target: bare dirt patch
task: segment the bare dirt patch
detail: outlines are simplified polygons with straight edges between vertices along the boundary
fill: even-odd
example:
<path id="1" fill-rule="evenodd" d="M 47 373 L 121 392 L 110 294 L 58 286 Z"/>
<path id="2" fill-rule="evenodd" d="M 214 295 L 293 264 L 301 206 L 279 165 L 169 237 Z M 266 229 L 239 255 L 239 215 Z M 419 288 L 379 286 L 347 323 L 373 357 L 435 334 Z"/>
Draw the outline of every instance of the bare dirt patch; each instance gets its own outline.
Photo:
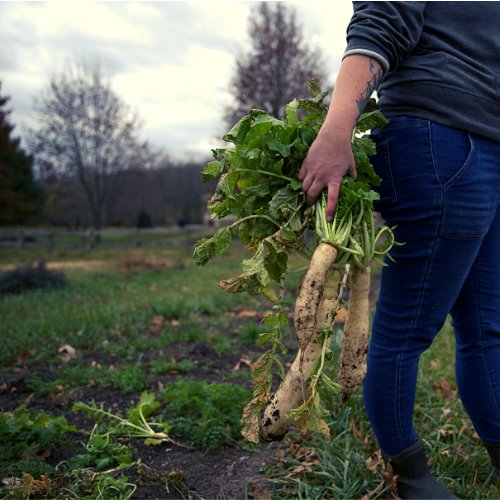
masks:
<path id="1" fill-rule="evenodd" d="M 60 270 L 77 269 L 91 271 L 98 269 L 100 269 L 109 264 L 108 262 L 101 260 L 74 260 L 70 261 L 46 261 L 46 268 L 53 270 Z M 9 271 L 14 269 L 24 264 L 16 264 L 0 265 L 0 271 Z"/>

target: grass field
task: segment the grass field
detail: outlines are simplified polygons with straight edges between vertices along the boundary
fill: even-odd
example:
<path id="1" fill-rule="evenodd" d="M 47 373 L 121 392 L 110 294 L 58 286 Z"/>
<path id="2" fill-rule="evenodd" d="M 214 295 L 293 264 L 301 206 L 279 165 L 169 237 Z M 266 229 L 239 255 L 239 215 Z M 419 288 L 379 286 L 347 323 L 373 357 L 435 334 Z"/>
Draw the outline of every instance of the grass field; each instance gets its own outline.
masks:
<path id="1" fill-rule="evenodd" d="M 265 330 L 261 322 L 272 304 L 243 295 L 229 295 L 218 288 L 217 281 L 237 273 L 245 250 L 240 246 L 205 268 L 195 268 L 189 247 L 167 249 L 119 250 L 60 250 L 46 256 L 42 250 L 0 250 L 0 265 L 3 269 L 44 258 L 51 267 L 64 270 L 69 285 L 62 289 L 32 291 L 0 297 L 0 480 L 0 498 L 84 498 L 385 498 L 389 489 L 382 481 L 382 462 L 365 416 L 360 393 L 343 405 L 336 399 L 329 400 L 331 443 L 311 435 L 307 440 L 291 431 L 282 442 L 251 445 L 241 438 L 239 417 L 251 394 L 249 363 L 260 355 L 254 341 Z M 454 374 L 454 339 L 448 323 L 421 362 L 415 419 L 418 433 L 432 446 L 430 457 L 434 474 L 460 498 L 500 498 L 500 489 L 486 482 L 488 460 L 457 395 Z M 289 314 L 301 274 L 292 275 L 287 284 Z M 296 346 L 291 325 L 288 330 L 286 362 L 294 358 Z M 153 445 L 140 436 L 142 432 L 158 442 Z"/>

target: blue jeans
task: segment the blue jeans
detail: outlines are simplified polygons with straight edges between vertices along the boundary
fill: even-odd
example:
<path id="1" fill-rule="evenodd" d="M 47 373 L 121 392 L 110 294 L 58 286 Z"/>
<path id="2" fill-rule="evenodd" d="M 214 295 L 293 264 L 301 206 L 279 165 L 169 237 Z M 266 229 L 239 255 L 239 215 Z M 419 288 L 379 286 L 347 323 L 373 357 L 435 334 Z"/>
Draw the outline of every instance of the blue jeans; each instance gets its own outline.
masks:
<path id="1" fill-rule="evenodd" d="M 390 251 L 396 263 L 389 263 L 382 271 L 380 293 L 376 308 L 368 356 L 368 371 L 363 390 L 367 413 L 381 450 L 388 455 L 396 455 L 416 442 L 413 417 L 419 357 L 428 348 L 450 314 L 456 340 L 456 375 L 459 394 L 479 436 L 488 442 L 500 443 L 500 143 L 424 120 L 410 117 L 394 117 L 386 128 L 373 131 L 372 138 L 377 143 L 377 154 L 372 160 L 376 171 L 384 181 L 377 189 L 381 198 L 375 206 L 389 226 L 395 226 L 396 240 L 405 244 Z"/>

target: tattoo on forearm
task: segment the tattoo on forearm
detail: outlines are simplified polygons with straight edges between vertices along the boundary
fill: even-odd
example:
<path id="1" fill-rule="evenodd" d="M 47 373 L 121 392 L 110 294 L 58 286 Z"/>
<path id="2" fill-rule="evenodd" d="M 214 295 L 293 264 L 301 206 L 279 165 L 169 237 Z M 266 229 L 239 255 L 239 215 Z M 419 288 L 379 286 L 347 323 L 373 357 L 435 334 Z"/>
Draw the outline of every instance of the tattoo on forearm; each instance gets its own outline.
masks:
<path id="1" fill-rule="evenodd" d="M 356 101 L 360 115 L 364 109 L 366 104 L 373 93 L 377 88 L 382 78 L 383 74 L 383 70 L 381 66 L 374 64 L 375 60 L 372 58 L 369 59 L 371 78 L 367 83 L 366 89 L 361 93 L 359 98 Z"/>

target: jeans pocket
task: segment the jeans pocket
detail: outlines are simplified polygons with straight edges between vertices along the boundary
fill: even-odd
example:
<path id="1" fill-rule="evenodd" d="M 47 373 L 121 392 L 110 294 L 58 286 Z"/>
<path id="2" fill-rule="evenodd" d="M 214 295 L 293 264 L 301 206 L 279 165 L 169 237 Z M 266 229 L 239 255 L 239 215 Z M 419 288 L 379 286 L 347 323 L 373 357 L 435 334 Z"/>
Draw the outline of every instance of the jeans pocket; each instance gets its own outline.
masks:
<path id="1" fill-rule="evenodd" d="M 452 238 L 471 238 L 483 236 L 488 230 L 491 220 L 494 203 L 485 184 L 485 179 L 482 173 L 480 158 L 480 154 L 476 154 L 473 137 L 465 132 L 449 129 L 448 140 L 432 141 L 434 168 L 441 186 L 441 197 L 442 209 L 439 232 L 441 236 Z"/>
<path id="2" fill-rule="evenodd" d="M 384 141 L 376 144 L 376 154 L 372 157 L 371 162 L 377 175 L 381 178 L 381 182 L 379 186 L 374 186 L 373 190 L 379 194 L 380 198 L 374 202 L 374 209 L 379 212 L 382 212 L 393 206 L 397 201 L 397 194 L 391 167 L 389 148 L 388 141 Z"/>
<path id="3" fill-rule="evenodd" d="M 430 128 L 431 153 L 436 177 L 444 192 L 454 184 L 470 165 L 474 149 L 471 137 L 467 132 L 461 130 L 448 127 L 431 121 Z"/>

